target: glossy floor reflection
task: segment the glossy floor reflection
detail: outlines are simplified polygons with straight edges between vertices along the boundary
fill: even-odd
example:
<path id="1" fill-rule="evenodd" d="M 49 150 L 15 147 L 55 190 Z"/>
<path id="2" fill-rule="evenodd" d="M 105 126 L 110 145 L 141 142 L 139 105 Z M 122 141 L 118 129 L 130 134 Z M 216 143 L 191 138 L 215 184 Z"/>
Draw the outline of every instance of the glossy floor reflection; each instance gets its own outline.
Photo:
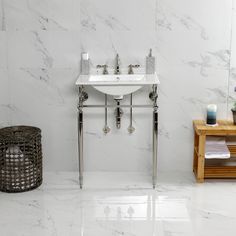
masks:
<path id="1" fill-rule="evenodd" d="M 236 206 L 235 202 L 236 196 L 236 181 L 208 181 L 203 184 L 196 184 L 191 173 L 160 173 L 158 180 L 158 186 L 156 190 L 151 190 L 150 177 L 142 174 L 110 173 L 88 173 L 85 178 L 85 187 L 82 191 L 78 189 L 77 173 L 46 173 L 44 180 L 44 185 L 38 189 L 27 193 L 13 194 L 0 193 L 0 236 L 7 236 L 116 236 L 120 235 L 135 236 L 207 236 L 236 235 Z"/>

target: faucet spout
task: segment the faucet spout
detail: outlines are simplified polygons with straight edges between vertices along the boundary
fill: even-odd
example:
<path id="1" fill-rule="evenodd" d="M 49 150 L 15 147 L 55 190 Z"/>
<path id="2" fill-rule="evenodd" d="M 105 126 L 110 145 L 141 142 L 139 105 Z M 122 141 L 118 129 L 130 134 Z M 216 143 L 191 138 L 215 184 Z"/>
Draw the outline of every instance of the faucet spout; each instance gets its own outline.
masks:
<path id="1" fill-rule="evenodd" d="M 120 61 L 119 54 L 117 54 L 116 57 L 115 72 L 115 74 L 120 74 L 121 73 L 120 70 Z"/>

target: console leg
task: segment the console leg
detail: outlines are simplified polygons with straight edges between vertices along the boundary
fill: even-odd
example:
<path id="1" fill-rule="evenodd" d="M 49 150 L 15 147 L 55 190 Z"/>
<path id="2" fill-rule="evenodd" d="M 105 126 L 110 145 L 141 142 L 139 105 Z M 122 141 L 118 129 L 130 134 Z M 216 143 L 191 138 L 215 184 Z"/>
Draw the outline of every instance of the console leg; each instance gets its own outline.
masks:
<path id="1" fill-rule="evenodd" d="M 157 107 L 155 107 L 153 113 L 153 187 L 155 190 L 157 179 L 157 149 L 158 133 L 158 116 Z"/>
<path id="2" fill-rule="evenodd" d="M 153 91 L 149 96 L 153 102 L 153 188 L 155 189 L 157 182 L 157 157 L 158 139 L 158 111 L 157 100 L 158 96 L 157 91 L 157 86 L 155 85 L 153 85 Z"/>
<path id="3" fill-rule="evenodd" d="M 78 113 L 78 145 L 79 151 L 78 149 L 79 155 L 79 181 L 80 187 L 82 190 L 83 184 L 83 112 L 81 108 Z"/>

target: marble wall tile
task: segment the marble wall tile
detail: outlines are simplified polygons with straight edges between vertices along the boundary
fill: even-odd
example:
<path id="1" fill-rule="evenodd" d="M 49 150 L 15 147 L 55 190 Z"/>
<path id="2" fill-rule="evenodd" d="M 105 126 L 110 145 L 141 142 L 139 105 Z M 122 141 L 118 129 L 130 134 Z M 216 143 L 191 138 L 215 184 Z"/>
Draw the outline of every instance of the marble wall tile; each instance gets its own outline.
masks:
<path id="1" fill-rule="evenodd" d="M 188 1 L 182 0 L 177 3 L 166 1 L 159 1 L 156 20 L 157 24 L 157 42 L 156 46 L 158 63 L 158 72 L 160 76 L 161 83 L 160 88 L 160 124 L 169 136 L 160 136 L 159 167 L 165 169 L 191 169 L 192 159 L 193 136 L 192 125 L 192 119 L 205 119 L 206 107 L 208 103 L 216 103 L 218 106 L 218 118 L 222 119 L 227 118 L 227 106 L 228 70 L 230 59 L 231 16 L 232 6 L 230 1 L 226 2 L 218 1 Z"/>
<path id="2" fill-rule="evenodd" d="M 80 59 L 80 33 L 75 31 L 66 32 L 52 31 L 34 31 L 30 32 L 20 31 L 13 31 L 7 32 L 8 42 L 8 52 L 9 66 L 12 68 L 78 68 Z"/>
<path id="3" fill-rule="evenodd" d="M 122 0 L 118 1 L 102 0 L 98 1 L 94 0 L 81 0 L 81 27 L 82 31 L 98 31 L 102 32 L 117 31 L 129 31 L 136 30 L 140 31 L 147 30 L 155 30 L 155 17 L 156 1 L 154 0 L 139 1 L 133 0 L 128 1 Z"/>
<path id="4" fill-rule="evenodd" d="M 0 128 L 9 125 L 10 117 L 10 112 L 11 108 L 9 96 L 10 92 L 10 88 L 9 84 L 8 73 L 6 69 L 0 69 L 0 107 Z"/>
<path id="5" fill-rule="evenodd" d="M 183 0 L 176 2 L 169 0 L 165 1 L 163 0 L 159 0 L 157 6 L 157 15 L 156 20 L 157 24 L 157 28 L 162 28 L 170 31 L 176 28 L 181 28 L 198 33 L 200 38 L 204 40 L 208 40 L 213 35 L 225 32 L 228 33 L 227 28 L 230 27 L 230 24 L 225 28 L 225 21 L 230 22 L 231 11 L 232 7 L 232 1 L 230 0 L 223 1 L 219 0 L 211 0 L 203 1 L 205 0 L 193 1 Z"/>
<path id="6" fill-rule="evenodd" d="M 97 31 L 91 32 L 82 33 L 81 38 L 81 47 L 83 51 L 88 51 L 90 55 L 91 59 L 92 66 L 94 67 L 98 64 L 108 64 L 109 68 L 114 68 L 115 64 L 115 57 L 118 52 L 121 59 L 121 67 L 128 71 L 128 64 L 140 64 L 143 68 L 145 64 L 145 56 L 147 56 L 150 48 L 155 48 L 155 43 L 156 41 L 155 36 L 155 31 L 147 31 L 143 32 L 133 31 L 124 31 L 102 32 Z"/>
<path id="7" fill-rule="evenodd" d="M 7 43 L 6 32 L 2 31 L 0 31 L 0 69 L 6 69 L 7 67 Z"/>
<path id="8" fill-rule="evenodd" d="M 226 79 L 227 75 L 227 71 L 216 71 L 208 81 L 199 77 L 199 72 L 185 66 L 178 66 L 168 70 L 165 74 L 160 72 L 162 81 L 160 88 L 159 104 L 160 106 L 160 126 L 164 131 L 164 133 L 160 133 L 159 152 L 159 165 L 162 168 L 177 168 L 179 169 L 184 168 L 189 169 L 192 162 L 193 132 L 192 129 L 192 120 L 197 119 L 205 119 L 206 107 L 208 103 L 216 103 L 218 106 L 218 117 L 222 119 L 226 118 L 227 102 L 227 79 L 223 80 L 220 80 L 221 77 Z M 174 165 L 169 164 L 174 162 Z"/>
<path id="9" fill-rule="evenodd" d="M 231 108 L 233 107 L 234 103 L 236 100 L 236 89 L 235 91 L 236 85 L 236 42 L 235 44 L 236 38 L 236 28 L 235 30 L 236 24 L 236 5 L 235 1 L 233 1 L 234 5 L 233 6 L 232 27 L 232 31 L 231 50 L 231 56 L 230 71 L 229 88 L 228 107 L 228 118 L 231 119 L 232 119 L 232 115 Z"/>
<path id="10" fill-rule="evenodd" d="M 219 109 L 218 118 L 225 118 L 230 115 L 229 107 L 236 96 L 234 90 L 235 84 L 236 53 L 234 43 L 235 33 L 235 8 L 230 0 L 181 0 L 177 1 L 167 0 L 126 1 L 104 0 L 49 0 L 0 0 L 0 90 L 1 106 L 0 110 L 1 124 L 22 124 L 39 126 L 43 132 L 45 168 L 49 170 L 77 170 L 77 149 L 76 104 L 77 100 L 74 83 L 79 72 L 80 51 L 88 51 L 91 58 L 92 66 L 107 63 L 112 71 L 116 53 L 120 54 L 122 66 L 126 72 L 128 64 L 140 64 L 143 68 L 149 48 L 153 48 L 153 52 L 157 57 L 157 71 L 161 80 L 159 101 L 160 117 L 158 165 L 160 169 L 185 170 L 191 169 L 192 157 L 192 120 L 198 118 L 204 119 L 206 104 L 216 103 Z M 104 111 L 99 109 L 85 111 L 85 171 L 151 171 L 151 124 L 151 110 L 144 114 L 142 110 L 135 110 L 133 120 L 136 131 L 131 137 L 126 130 L 129 125 L 129 110 L 124 108 L 121 131 L 115 129 L 114 109 L 109 109 L 109 124 L 112 130 L 106 137 L 102 131 L 104 124 Z M 103 104 L 104 96 L 92 88 L 88 88 L 89 96 L 88 103 Z M 134 103 L 151 103 L 147 96 L 150 88 L 142 88 L 134 96 Z M 232 7 L 234 7 L 233 27 L 231 24 Z M 126 96 L 122 102 L 128 104 L 130 98 Z M 229 63 L 231 67 L 231 76 L 229 81 Z M 114 103 L 113 99 L 109 96 L 109 102 Z"/>
<path id="11" fill-rule="evenodd" d="M 114 109 L 109 109 L 109 113 L 108 124 L 111 129 L 110 133 L 105 136 L 103 132 L 104 122 L 104 113 L 101 109 L 89 112 L 85 108 L 85 126 L 84 143 L 85 165 L 85 169 L 89 171 L 118 171 L 122 170 L 127 171 L 134 171 L 132 170 L 150 172 L 151 170 L 151 162 L 152 158 L 151 145 L 152 124 L 151 120 L 152 114 L 150 110 L 144 115 L 141 111 L 136 109 L 133 114 L 133 125 L 136 130 L 131 136 L 128 132 L 129 122 L 129 113 L 128 109 L 124 109 L 124 114 L 122 118 L 121 129 L 118 131 L 115 125 Z"/>
<path id="12" fill-rule="evenodd" d="M 150 47 L 155 50 L 156 41 L 155 26 L 155 18 L 156 0 L 140 1 L 109 1 L 105 0 L 99 1 L 89 1 L 81 0 L 81 50 L 89 52 L 91 59 L 92 66 L 94 67 L 98 64 L 108 64 L 111 74 L 114 69 L 116 53 L 119 53 L 121 60 L 121 66 L 123 71 L 127 73 L 129 64 L 140 64 L 143 68 L 145 64 L 145 56 L 148 55 Z M 122 120 L 122 126 L 120 130 L 116 129 L 115 124 L 114 109 L 109 109 L 109 115 L 108 122 L 112 132 L 105 136 L 102 131 L 104 124 L 104 115 L 102 110 L 85 111 L 85 116 L 86 126 L 84 139 L 85 164 L 85 168 L 90 171 L 98 170 L 101 171 L 131 171 L 135 170 L 140 171 L 151 171 L 151 123 L 152 114 L 150 110 L 144 113 L 140 110 L 134 110 L 134 125 L 136 129 L 135 133 L 129 135 L 127 129 L 129 125 L 129 110 L 124 108 L 124 114 Z M 134 103 L 150 103 L 148 96 L 148 89 L 144 88 L 134 94 Z M 90 95 L 96 97 L 87 102 L 104 104 L 104 96 L 98 94 L 95 90 L 89 89 Z M 129 104 L 129 96 L 126 95 L 122 103 Z M 109 97 L 109 102 L 114 103 L 113 97 Z"/>
<path id="13" fill-rule="evenodd" d="M 27 31 L 31 30 L 35 30 L 64 31 L 79 30 L 80 26 L 80 1 L 74 0 L 69 0 L 65 1 L 61 0 L 30 0 L 32 1 L 24 0 L 2 0 L 5 14 L 5 22 L 7 31 L 20 30 Z"/>
<path id="14" fill-rule="evenodd" d="M 155 0 L 141 1 L 112 1 L 104 0 L 100 1 L 90 0 L 91 1 L 81 0 L 81 47 L 83 51 L 87 51 L 90 53 L 93 66 L 103 63 L 107 63 L 110 67 L 114 67 L 115 56 L 118 52 L 121 58 L 122 66 L 125 70 L 130 63 L 143 65 L 145 64 L 145 57 L 148 53 L 150 47 L 155 48 L 155 18 L 156 2 Z"/>
<path id="15" fill-rule="evenodd" d="M 0 3 L 0 31 L 6 30 L 5 29 L 5 14 L 3 6 L 3 0 L 1 0 Z"/>
<path id="16" fill-rule="evenodd" d="M 210 0 L 197 2 L 183 0 L 177 3 L 170 1 L 158 1 L 155 10 L 155 15 L 150 14 L 138 28 L 131 21 L 126 20 L 126 28 L 114 23 L 112 19 L 119 19 L 118 11 L 107 4 L 105 9 L 98 6 L 99 3 L 83 1 L 81 9 L 81 24 L 82 30 L 81 40 L 82 50 L 90 53 L 93 65 L 106 63 L 113 68 L 115 53 L 119 52 L 124 66 L 131 62 L 140 63 L 143 67 L 148 48 L 152 47 L 157 57 L 157 70 L 161 80 L 159 106 L 160 104 L 159 157 L 159 169 L 191 169 L 192 157 L 192 120 L 198 118 L 205 119 L 205 106 L 210 103 L 217 103 L 219 110 L 218 114 L 220 118 L 226 118 L 227 102 L 228 70 L 230 55 L 231 12 L 232 8 L 231 2 L 214 1 Z M 106 170 L 107 167 L 112 168 L 112 163 L 116 163 L 115 171 L 124 169 L 121 163 L 125 162 L 126 153 L 122 150 L 120 155 L 111 151 L 107 147 L 103 157 L 99 155 L 99 161 L 93 157 L 93 151 L 97 153 L 106 147 L 106 143 L 111 147 L 114 143 L 123 144 L 123 140 L 130 145 L 139 144 L 132 150 L 126 145 L 127 153 L 132 153 L 126 165 L 127 169 L 137 168 L 150 170 L 151 162 L 145 162 L 142 158 L 138 158 L 141 149 L 147 152 L 142 154 L 147 160 L 151 150 L 151 140 L 149 136 L 150 120 L 148 116 L 141 116 L 138 112 L 136 116 L 136 125 L 143 135 L 142 139 L 146 140 L 145 144 L 137 138 L 126 138 L 126 133 L 124 129 L 119 133 L 124 139 L 120 142 L 114 133 L 103 143 L 101 128 L 97 129 L 95 123 L 102 127 L 102 122 L 98 123 L 98 116 L 90 123 L 89 116 L 87 117 L 90 137 L 88 136 L 87 142 L 93 146 L 94 150 L 87 153 L 87 158 L 86 168 L 90 170 Z M 148 89 L 143 89 L 135 96 L 135 101 L 141 101 Z M 152 19 L 155 19 L 155 27 L 147 27 L 143 24 L 152 26 Z M 139 166 L 132 167 L 132 163 L 143 163 Z M 125 7 L 121 3 L 120 8 L 125 12 Z M 106 16 L 107 11 L 113 18 Z M 110 156 L 109 160 L 105 160 L 105 156 Z M 135 19 L 139 18 L 134 14 Z M 124 124 L 128 121 L 123 120 Z M 105 16 L 103 19 L 100 15 Z"/>
<path id="17" fill-rule="evenodd" d="M 214 1 L 210 0 L 197 2 L 191 1 L 181 0 L 178 4 L 171 1 L 164 1 L 160 0 L 157 9 L 157 35 L 158 39 L 157 46 L 161 50 L 168 50 L 167 53 L 172 53 L 172 57 L 168 57 L 169 60 L 181 59 L 184 62 L 195 58 L 192 57 L 201 57 L 203 61 L 206 57 L 205 62 L 209 62 L 208 64 L 215 63 L 210 66 L 220 66 L 227 69 L 229 57 L 229 43 L 231 35 L 231 25 L 232 5 L 231 1 L 222 2 L 221 0 Z M 167 43 L 169 47 L 163 47 L 163 43 Z M 169 40 L 175 40 L 175 44 L 174 44 Z M 212 12 L 208 10 L 212 8 Z"/>
<path id="18" fill-rule="evenodd" d="M 0 29 L 2 32 L 3 28 L 2 30 L 3 20 L 3 13 L 2 0 L 0 2 Z"/>
<path id="19" fill-rule="evenodd" d="M 9 72 L 11 91 L 11 100 L 12 106 L 11 123 L 14 124 L 33 125 L 41 128 L 43 136 L 43 145 L 44 163 L 45 170 L 76 169 L 77 165 L 77 139 L 76 104 L 77 100 L 75 87 L 73 85 L 75 82 L 78 71 L 71 69 L 14 69 Z"/>

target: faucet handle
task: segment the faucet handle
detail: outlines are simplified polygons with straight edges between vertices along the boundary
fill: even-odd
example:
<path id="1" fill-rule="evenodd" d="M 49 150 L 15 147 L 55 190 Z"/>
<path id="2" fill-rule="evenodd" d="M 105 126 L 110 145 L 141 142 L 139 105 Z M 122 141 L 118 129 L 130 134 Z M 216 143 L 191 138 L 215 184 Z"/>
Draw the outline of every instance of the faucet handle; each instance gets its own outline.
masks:
<path id="1" fill-rule="evenodd" d="M 134 68 L 138 68 L 141 66 L 138 64 L 135 65 L 131 64 L 127 67 L 129 68 L 128 73 L 129 74 L 134 74 L 133 69 Z"/>
<path id="2" fill-rule="evenodd" d="M 95 67 L 99 68 L 103 68 L 103 74 L 108 74 L 108 69 L 107 71 L 108 65 L 104 64 L 105 65 L 98 65 Z"/>

